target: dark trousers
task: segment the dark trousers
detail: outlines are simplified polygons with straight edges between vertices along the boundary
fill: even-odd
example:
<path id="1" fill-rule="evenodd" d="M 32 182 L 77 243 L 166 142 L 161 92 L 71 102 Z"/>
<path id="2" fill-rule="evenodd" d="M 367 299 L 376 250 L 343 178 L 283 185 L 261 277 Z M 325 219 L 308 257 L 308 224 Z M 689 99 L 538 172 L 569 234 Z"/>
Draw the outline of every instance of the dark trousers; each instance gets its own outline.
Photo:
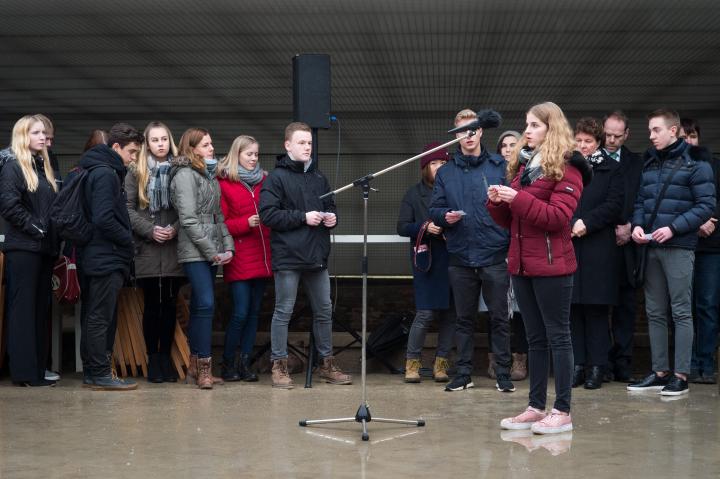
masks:
<path id="1" fill-rule="evenodd" d="M 636 288 L 629 284 L 626 272 L 629 252 L 624 251 L 621 255 L 622 261 L 618 300 L 618 304 L 613 307 L 611 324 L 612 342 L 608 356 L 610 368 L 617 368 L 624 369 L 630 374 L 633 351 L 633 342 L 636 314 Z M 622 248 L 635 248 L 635 245 L 626 245 Z"/>
<path id="2" fill-rule="evenodd" d="M 224 350 L 224 360 L 226 364 L 232 364 L 239 344 L 241 354 L 251 354 L 255 342 L 259 316 L 266 284 L 266 278 L 257 278 L 248 280 L 230 282 L 229 287 L 233 302 L 233 310 L 231 318 L 226 330 Z"/>
<path id="3" fill-rule="evenodd" d="M 9 251 L 5 253 L 7 282 L 6 289 L 7 345 L 11 378 L 16 382 L 29 382 L 43 379 L 47 358 L 49 311 L 49 296 L 51 292 L 51 278 L 54 258 L 36 253 L 21 251 Z"/>
<path id="4" fill-rule="evenodd" d="M 490 315 L 490 327 L 493 336 L 492 347 L 496 363 L 496 374 L 509 374 L 511 364 L 510 341 L 510 317 L 508 297 L 509 278 L 505 262 L 481 268 L 449 266 L 449 278 L 454 297 L 456 312 L 456 331 L 455 335 L 457 352 L 456 366 L 458 375 L 470 375 L 473 369 L 472 360 L 474 349 L 474 335 L 481 290 Z"/>
<path id="5" fill-rule="evenodd" d="M 528 350 L 528 345 L 524 323 L 521 312 L 513 312 L 511 319 L 511 349 L 512 353 L 527 354 Z M 492 351 L 492 330 L 488 328 L 488 346 L 490 351 Z"/>
<path id="6" fill-rule="evenodd" d="M 606 368 L 610 341 L 608 327 L 609 305 L 595 305 L 573 304 L 571 308 L 571 332 L 574 360 L 575 365 L 598 366 Z"/>
<path id="7" fill-rule="evenodd" d="M 715 371 L 715 356 L 718 340 L 720 305 L 720 254 L 696 253 L 693 290 L 694 288 L 695 329 L 693 349 L 691 364 L 691 371 L 707 376 L 712 376 Z"/>
<path id="8" fill-rule="evenodd" d="M 570 330 L 570 304 L 572 296 L 573 280 L 572 275 L 551 277 L 531 277 L 513 276 L 512 281 L 517 301 L 524 320 L 529 348 L 528 357 L 530 388 L 529 405 L 535 408 L 544 410 L 546 406 L 549 369 L 549 354 L 552 354 L 556 396 L 554 408 L 563 412 L 570 412 L 573 365 L 573 355 Z"/>
<path id="9" fill-rule="evenodd" d="M 89 277 L 83 274 L 82 270 L 78 269 L 78 278 L 81 290 L 80 305 L 81 334 L 80 347 L 80 355 L 83 366 L 85 372 L 89 375 L 88 364 L 88 359 L 86 339 L 86 335 L 84 334 L 87 314 L 87 301 L 86 296 L 89 295 L 90 286 L 88 282 Z M 106 350 L 110 353 L 112 352 L 114 345 L 115 334 L 107 336 Z M 117 329 L 117 307 L 113 313 L 113 318 L 109 326 L 109 330 L 114 331 Z"/>
<path id="10" fill-rule="evenodd" d="M 117 271 L 104 276 L 85 276 L 86 288 L 83 293 L 82 313 L 85 317 L 82 325 L 82 337 L 84 341 L 86 357 L 83 364 L 84 369 L 90 377 L 108 376 L 111 372 L 110 357 L 113 349 L 117 325 L 117 299 L 124 282 L 123 272 Z"/>
<path id="11" fill-rule="evenodd" d="M 212 356 L 212 326 L 214 314 L 214 284 L 217 267 L 206 261 L 183 263 L 183 267 L 192 288 L 190 306 L 190 316 L 188 332 L 191 354 L 196 355 L 200 358 L 207 358 Z"/>
<path id="12" fill-rule="evenodd" d="M 166 277 L 138 278 L 137 283 L 142 290 L 144 297 L 143 332 L 148 355 L 159 353 L 170 354 L 176 326 L 176 314 L 177 294 L 182 282 L 181 278 Z"/>

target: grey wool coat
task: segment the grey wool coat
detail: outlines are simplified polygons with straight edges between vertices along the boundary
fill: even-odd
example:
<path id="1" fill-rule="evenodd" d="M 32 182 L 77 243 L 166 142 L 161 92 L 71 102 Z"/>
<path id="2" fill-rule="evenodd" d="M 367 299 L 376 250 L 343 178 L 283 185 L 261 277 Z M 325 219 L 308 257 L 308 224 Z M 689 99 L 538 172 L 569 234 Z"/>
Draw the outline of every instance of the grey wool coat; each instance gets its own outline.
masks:
<path id="1" fill-rule="evenodd" d="M 135 247 L 135 278 L 162 277 L 175 277 L 184 276 L 182 268 L 178 262 L 178 236 L 163 243 L 157 243 L 153 238 L 153 230 L 155 226 L 165 227 L 171 224 L 179 234 L 180 227 L 177 213 L 174 207 L 151 214 L 149 208 L 140 208 L 139 202 L 137 168 L 134 162 L 129 167 L 125 181 L 126 203 L 132 227 Z"/>

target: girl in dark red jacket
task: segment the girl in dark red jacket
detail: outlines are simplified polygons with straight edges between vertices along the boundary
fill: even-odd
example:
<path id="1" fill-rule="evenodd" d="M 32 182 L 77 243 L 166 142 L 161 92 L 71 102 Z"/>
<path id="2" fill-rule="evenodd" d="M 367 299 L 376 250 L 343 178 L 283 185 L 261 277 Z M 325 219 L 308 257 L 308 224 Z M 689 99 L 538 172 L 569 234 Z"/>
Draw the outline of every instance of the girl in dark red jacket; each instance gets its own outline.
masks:
<path id="1" fill-rule="evenodd" d="M 227 381 L 258 381 L 257 375 L 250 370 L 250 358 L 255 340 L 258 318 L 267 278 L 272 276 L 270 241 L 270 230 L 260 222 L 258 207 L 260 192 L 266 173 L 261 169 L 258 161 L 259 145 L 253 137 L 243 135 L 235 139 L 228 154 L 220 163 L 219 183 L 221 191 L 221 205 L 227 227 L 234 240 L 236 253 L 231 262 L 224 267 L 223 276 L 230 289 L 233 301 L 233 313 L 226 332 L 222 373 L 223 379 Z M 239 362 L 235 354 L 240 343 Z"/>
<path id="2" fill-rule="evenodd" d="M 488 210 L 498 224 L 510 230 L 511 240 L 508 256 L 508 264 L 517 301 L 524 320 L 529 347 L 529 365 L 530 391 L 528 408 L 518 416 L 501 420 L 501 427 L 505 429 L 529 429 L 540 434 L 564 432 L 572 430 L 570 410 L 573 357 L 570 333 L 570 306 L 576 261 L 571 239 L 570 221 L 576 208 L 585 182 L 589 181 L 592 173 L 585 159 L 576 151 L 573 133 L 561 109 L 555 103 L 547 102 L 531 107 L 526 116 L 526 129 L 509 162 L 507 174 L 512 186 L 493 185 L 488 190 Z M 552 350 L 556 395 L 554 407 L 549 414 L 545 412 L 549 367 L 547 353 Z"/>

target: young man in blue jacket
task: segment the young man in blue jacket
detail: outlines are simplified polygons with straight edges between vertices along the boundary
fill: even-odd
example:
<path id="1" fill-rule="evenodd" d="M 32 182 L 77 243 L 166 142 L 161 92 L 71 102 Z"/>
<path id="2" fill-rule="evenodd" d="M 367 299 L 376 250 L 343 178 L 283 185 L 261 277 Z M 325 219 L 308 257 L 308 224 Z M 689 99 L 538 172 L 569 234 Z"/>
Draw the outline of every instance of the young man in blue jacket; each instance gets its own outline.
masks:
<path id="1" fill-rule="evenodd" d="M 502 156 L 488 152 L 481 144 L 482 129 L 478 129 L 476 135 L 462 139 L 459 148 L 450 161 L 437 172 L 430 208 L 430 216 L 434 223 L 444 229 L 449 255 L 449 279 L 455 297 L 456 321 L 457 374 L 444 390 L 455 391 L 474 387 L 471 376 L 474 347 L 474 332 L 481 290 L 489 311 L 492 334 L 492 349 L 496 362 L 496 388 L 502 392 L 511 392 L 515 390 L 510 378 L 511 357 L 510 346 L 510 315 L 508 298 L 509 280 L 506 261 L 509 242 L 508 232 L 497 225 L 489 215 L 486 206 L 488 186 L 505 183 L 506 163 Z M 456 115 L 454 123 L 456 127 L 464 126 L 477 118 L 476 112 L 465 108 Z M 468 133 L 458 133 L 460 137 Z"/>
<path id="2" fill-rule="evenodd" d="M 128 165 L 135 160 L 145 137 L 129 124 L 118 123 L 110 129 L 107 144 L 100 144 L 87 151 L 80 160 L 80 167 L 89 171 L 84 188 L 83 200 L 93 231 L 89 242 L 79 248 L 78 264 L 83 278 L 83 318 L 82 340 L 86 353 L 83 366 L 85 374 L 84 385 L 97 390 L 124 390 L 135 389 L 138 385 L 133 381 L 119 379 L 112 374 L 110 364 L 117 324 L 116 311 L 119 292 L 129 274 L 134 252 L 131 226 L 126 204 L 125 191 L 123 185 Z"/>
<path id="3" fill-rule="evenodd" d="M 713 172 L 708 157 L 700 148 L 690 145 L 679 137 L 680 121 L 677 112 L 661 109 L 648 114 L 650 138 L 654 146 L 645 153 L 640 187 L 634 207 L 632 238 L 635 243 L 648 246 L 644 290 L 652 359 L 652 373 L 644 379 L 628 386 L 628 390 L 660 390 L 660 395 L 675 396 L 689 393 L 687 377 L 690 372 L 693 341 L 692 285 L 695 251 L 700 227 L 710 219 L 716 207 Z M 675 326 L 675 350 L 674 373 L 670 370 L 668 354 L 668 322 L 671 316 Z M 669 183 L 665 193 L 658 199 L 665 183 Z"/>

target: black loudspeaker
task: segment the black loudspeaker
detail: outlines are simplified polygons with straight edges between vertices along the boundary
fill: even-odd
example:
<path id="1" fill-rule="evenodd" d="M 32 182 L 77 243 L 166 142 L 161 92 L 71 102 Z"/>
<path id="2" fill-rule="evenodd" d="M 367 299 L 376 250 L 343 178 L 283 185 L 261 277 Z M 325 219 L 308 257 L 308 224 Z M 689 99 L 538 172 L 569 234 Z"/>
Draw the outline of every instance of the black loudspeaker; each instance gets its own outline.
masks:
<path id="1" fill-rule="evenodd" d="M 331 91 L 330 56 L 326 54 L 301 54 L 293 57 L 293 120 L 307 123 L 311 128 L 330 129 Z"/>

